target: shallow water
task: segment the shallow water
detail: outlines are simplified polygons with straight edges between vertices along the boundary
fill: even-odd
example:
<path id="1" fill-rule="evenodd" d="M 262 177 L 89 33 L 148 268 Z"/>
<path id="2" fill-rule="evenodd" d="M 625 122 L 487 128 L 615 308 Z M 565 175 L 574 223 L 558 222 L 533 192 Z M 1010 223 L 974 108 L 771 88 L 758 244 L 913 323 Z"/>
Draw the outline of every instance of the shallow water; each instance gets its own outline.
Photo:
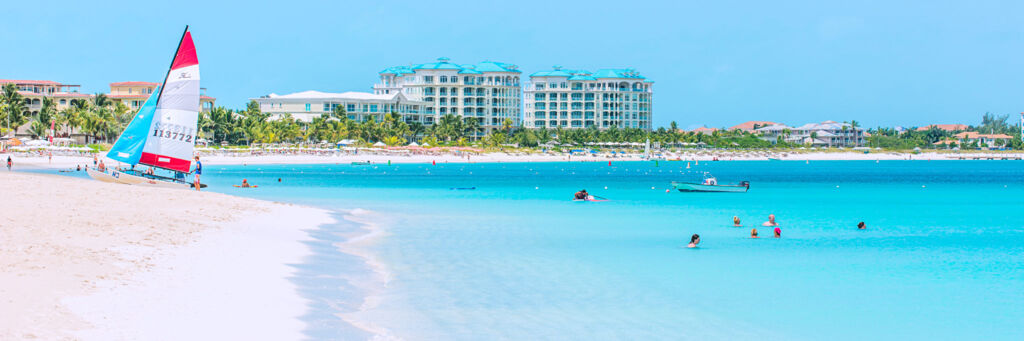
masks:
<path id="1" fill-rule="evenodd" d="M 383 266 L 389 279 L 374 308 L 358 313 L 370 266 L 356 262 L 358 257 L 340 251 L 339 243 L 359 230 L 351 221 L 314 231 L 316 253 L 294 278 L 315 308 L 305 319 L 313 323 L 307 333 L 311 338 L 366 337 L 366 333 L 331 321 L 339 312 L 407 339 L 580 339 L 684 339 L 707 340 L 763 339 L 848 340 L 877 339 L 1024 340 L 1024 195 L 1024 163 L 1017 161 L 967 161 L 705 162 L 686 170 L 686 162 L 516 163 L 412 165 L 311 165 L 207 166 L 206 179 L 214 191 L 341 210 L 361 208 L 373 211 L 387 235 L 364 247 Z M 703 171 L 713 172 L 722 183 L 752 182 L 747 194 L 665 193 L 671 181 L 698 178 Z M 612 201 L 591 203 L 571 202 L 572 193 L 582 188 Z M 779 218 L 783 238 L 774 239 L 769 229 L 758 226 L 772 212 Z M 693 233 L 701 234 L 700 249 L 684 248 Z M 254 189 L 232 188 L 242 177 L 261 187 Z M 759 227 L 762 239 L 749 239 L 750 227 Z M 743 228 L 731 227 L 733 215 L 743 219 Z M 866 222 L 868 230 L 856 230 L 858 221 Z M 450 190 L 454 187 L 477 187 L 473 190 Z"/>

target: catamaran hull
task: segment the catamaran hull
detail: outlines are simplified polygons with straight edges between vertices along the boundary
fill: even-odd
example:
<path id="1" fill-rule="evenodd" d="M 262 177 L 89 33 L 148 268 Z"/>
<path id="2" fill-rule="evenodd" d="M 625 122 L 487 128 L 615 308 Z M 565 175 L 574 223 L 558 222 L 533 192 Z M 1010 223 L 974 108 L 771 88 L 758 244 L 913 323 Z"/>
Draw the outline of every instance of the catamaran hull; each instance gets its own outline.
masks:
<path id="1" fill-rule="evenodd" d="M 681 192 L 713 192 L 736 193 L 744 193 L 748 190 L 748 186 L 720 185 L 709 185 L 689 183 L 682 183 L 674 182 L 673 186 Z"/>
<path id="2" fill-rule="evenodd" d="M 142 177 L 114 170 L 107 172 L 102 172 L 89 168 L 91 169 L 87 169 L 87 174 L 94 179 L 104 182 L 153 187 L 184 189 L 192 188 L 192 184 L 158 180 Z"/>

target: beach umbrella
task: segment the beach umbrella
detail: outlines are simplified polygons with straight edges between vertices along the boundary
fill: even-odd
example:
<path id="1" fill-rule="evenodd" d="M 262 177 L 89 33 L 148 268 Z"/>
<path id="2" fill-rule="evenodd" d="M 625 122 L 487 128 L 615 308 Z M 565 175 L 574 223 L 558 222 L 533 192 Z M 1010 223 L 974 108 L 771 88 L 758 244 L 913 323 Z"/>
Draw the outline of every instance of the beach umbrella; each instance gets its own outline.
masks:
<path id="1" fill-rule="evenodd" d="M 429 147 L 432 146 L 428 143 L 424 143 L 420 146 L 425 147 Z"/>
<path id="2" fill-rule="evenodd" d="M 387 145 L 382 142 L 379 141 L 375 143 L 372 145 L 375 147 L 384 147 Z"/>
<path id="3" fill-rule="evenodd" d="M 419 146 L 419 144 L 415 142 L 411 142 L 408 146 L 414 147 Z"/>

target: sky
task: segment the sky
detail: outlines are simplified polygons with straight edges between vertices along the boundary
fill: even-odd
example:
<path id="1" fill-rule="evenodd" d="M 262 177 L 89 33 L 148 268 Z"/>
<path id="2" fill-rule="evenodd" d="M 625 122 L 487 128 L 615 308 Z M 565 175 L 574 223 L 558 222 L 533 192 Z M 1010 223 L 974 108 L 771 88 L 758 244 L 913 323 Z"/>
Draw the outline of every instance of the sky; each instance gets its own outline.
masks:
<path id="1" fill-rule="evenodd" d="M 673 120 L 682 128 L 730 126 L 750 120 L 766 120 L 796 125 L 809 122 L 857 120 L 863 126 L 919 126 L 935 123 L 979 123 L 983 113 L 1010 114 L 1014 122 L 1024 106 L 1024 1 L 560 1 L 291 1 L 135 1 L 127 2 L 47 1 L 45 7 L 29 1 L 8 2 L 0 13 L 0 79 L 41 79 L 81 85 L 84 93 L 108 92 L 111 81 L 162 81 L 185 24 L 190 25 L 201 65 L 202 84 L 221 106 L 241 109 L 250 98 L 309 90 L 331 92 L 370 91 L 381 70 L 389 66 L 431 62 L 442 56 L 464 65 L 489 60 L 518 64 L 526 82 L 528 74 L 558 65 L 571 69 L 633 68 L 654 82 L 654 126 L 666 126 Z"/>

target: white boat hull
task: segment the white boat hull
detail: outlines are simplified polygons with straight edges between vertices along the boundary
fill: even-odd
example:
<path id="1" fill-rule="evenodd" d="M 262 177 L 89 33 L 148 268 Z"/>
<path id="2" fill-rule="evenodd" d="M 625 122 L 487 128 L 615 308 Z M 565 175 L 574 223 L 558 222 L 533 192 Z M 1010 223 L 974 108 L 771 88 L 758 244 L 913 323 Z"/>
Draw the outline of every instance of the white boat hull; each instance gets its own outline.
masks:
<path id="1" fill-rule="evenodd" d="M 676 182 L 672 182 L 673 186 L 678 190 L 682 192 L 715 192 L 738 193 L 744 193 L 748 190 L 748 186 L 728 185 L 710 185 Z"/>
<path id="2" fill-rule="evenodd" d="M 109 170 L 105 172 L 101 172 L 95 169 L 87 168 L 87 174 L 94 179 L 104 182 L 153 187 L 187 189 L 192 188 L 192 184 L 187 183 L 167 181 L 147 178 L 114 170 Z"/>

